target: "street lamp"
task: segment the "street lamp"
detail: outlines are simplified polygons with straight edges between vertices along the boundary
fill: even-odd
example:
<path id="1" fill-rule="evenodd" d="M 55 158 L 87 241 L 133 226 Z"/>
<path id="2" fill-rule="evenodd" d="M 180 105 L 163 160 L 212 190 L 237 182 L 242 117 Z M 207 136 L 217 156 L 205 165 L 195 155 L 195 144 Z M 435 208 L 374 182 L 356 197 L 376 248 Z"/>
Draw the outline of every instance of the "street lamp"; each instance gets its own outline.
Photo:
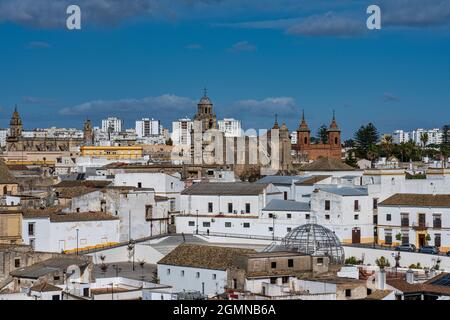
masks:
<path id="1" fill-rule="evenodd" d="M 79 252 L 79 230 L 77 227 L 76 232 L 76 236 L 77 234 L 76 239 L 77 239 L 76 242 L 77 242 L 76 245 L 77 246 L 76 253 L 78 256 Z"/>
<path id="2" fill-rule="evenodd" d="M 196 221 L 196 233 L 197 235 L 199 230 L 198 229 L 199 226 L 198 221 L 199 215 L 198 214 L 198 210 L 196 210 L 196 218 L 197 216 Z"/>

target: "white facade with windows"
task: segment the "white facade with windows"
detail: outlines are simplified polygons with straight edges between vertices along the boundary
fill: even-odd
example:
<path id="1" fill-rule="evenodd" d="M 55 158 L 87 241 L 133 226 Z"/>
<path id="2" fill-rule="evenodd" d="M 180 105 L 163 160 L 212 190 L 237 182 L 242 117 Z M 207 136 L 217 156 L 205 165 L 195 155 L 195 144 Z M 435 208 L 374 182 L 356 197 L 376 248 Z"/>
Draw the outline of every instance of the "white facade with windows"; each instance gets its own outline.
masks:
<path id="1" fill-rule="evenodd" d="M 101 131 L 107 133 L 111 130 L 111 132 L 117 132 L 115 133 L 122 132 L 123 122 L 123 120 L 116 117 L 108 117 L 107 119 L 103 119 L 102 122 L 102 127 Z"/>
<path id="2" fill-rule="evenodd" d="M 188 118 L 183 118 L 185 119 L 180 119 L 177 121 L 172 122 L 172 133 L 171 138 L 175 146 L 179 145 L 184 146 L 191 146 L 191 132 L 193 128 L 193 122 L 192 120 Z"/>
<path id="3" fill-rule="evenodd" d="M 379 204 L 378 215 L 378 239 L 379 244 L 386 245 L 413 244 L 418 248 L 424 245 L 429 245 L 438 247 L 443 252 L 450 251 L 450 195 L 414 194 L 397 194 L 389 198 Z"/>
<path id="4" fill-rule="evenodd" d="M 22 231 L 23 243 L 30 245 L 37 251 L 50 252 L 59 252 L 67 250 L 73 250 L 77 248 L 77 239 L 78 241 L 78 248 L 92 247 L 104 244 L 119 242 L 119 219 L 109 220 L 70 221 L 52 221 L 52 217 L 24 217 L 22 221 Z"/>
<path id="5" fill-rule="evenodd" d="M 196 268 L 184 266 L 178 266 L 158 264 L 157 268 L 158 272 L 158 276 L 161 284 L 172 286 L 174 293 L 185 291 L 197 291 L 208 296 L 213 296 L 224 292 L 224 287 L 226 286 L 227 278 L 227 272 L 223 270 L 219 270 L 200 268 Z"/>
<path id="6" fill-rule="evenodd" d="M 135 131 L 138 138 L 140 138 L 152 136 L 157 136 L 162 134 L 162 127 L 160 121 L 158 120 L 148 118 L 144 118 L 136 121 L 135 127 Z"/>
<path id="7" fill-rule="evenodd" d="M 224 118 L 223 120 L 219 120 L 218 123 L 218 127 L 219 131 L 223 132 L 225 137 L 241 137 L 243 133 L 242 130 L 241 126 L 241 122 L 242 121 L 231 118 Z"/>

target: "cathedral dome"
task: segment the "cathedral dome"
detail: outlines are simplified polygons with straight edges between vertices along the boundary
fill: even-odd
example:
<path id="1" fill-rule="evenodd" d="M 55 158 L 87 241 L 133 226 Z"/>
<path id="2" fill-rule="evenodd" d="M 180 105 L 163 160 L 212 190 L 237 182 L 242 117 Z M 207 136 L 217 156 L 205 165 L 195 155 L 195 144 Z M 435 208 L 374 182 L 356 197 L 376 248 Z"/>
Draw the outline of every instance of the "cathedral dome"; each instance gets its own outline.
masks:
<path id="1" fill-rule="evenodd" d="M 200 99 L 199 104 L 202 105 L 211 105 L 212 103 L 209 97 L 205 96 L 204 96 Z"/>

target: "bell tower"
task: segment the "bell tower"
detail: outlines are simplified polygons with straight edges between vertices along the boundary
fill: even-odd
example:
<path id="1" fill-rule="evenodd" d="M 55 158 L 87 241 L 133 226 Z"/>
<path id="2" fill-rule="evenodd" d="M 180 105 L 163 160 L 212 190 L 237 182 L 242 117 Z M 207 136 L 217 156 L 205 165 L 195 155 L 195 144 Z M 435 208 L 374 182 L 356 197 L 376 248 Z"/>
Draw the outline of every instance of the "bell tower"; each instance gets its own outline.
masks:
<path id="1" fill-rule="evenodd" d="M 12 116 L 12 117 L 10 121 L 10 132 L 9 137 L 12 138 L 18 138 L 22 136 L 22 132 L 23 128 L 22 121 L 19 114 L 17 107 L 16 105 Z"/>
<path id="2" fill-rule="evenodd" d="M 336 122 L 335 115 L 335 111 L 333 111 L 333 118 L 329 128 L 327 132 L 328 134 L 328 142 L 331 148 L 331 149 L 335 149 L 340 151 L 341 147 L 341 132 Z"/>
<path id="3" fill-rule="evenodd" d="M 304 111 L 303 109 L 302 116 L 302 120 L 297 131 L 297 144 L 298 150 L 303 150 L 307 149 L 310 145 L 310 130 L 305 120 Z"/>
<path id="4" fill-rule="evenodd" d="M 83 133 L 84 131 L 84 144 L 87 146 L 92 146 L 94 143 L 94 136 L 92 124 L 90 120 L 88 119 L 87 119 L 84 124 Z"/>
<path id="5" fill-rule="evenodd" d="M 203 97 L 199 100 L 198 107 L 196 115 L 194 117 L 194 121 L 201 121 L 202 123 L 202 132 L 204 132 L 211 129 L 217 129 L 217 126 L 216 115 L 213 111 L 213 105 L 211 101 L 207 95 L 207 91 L 205 88 Z"/>

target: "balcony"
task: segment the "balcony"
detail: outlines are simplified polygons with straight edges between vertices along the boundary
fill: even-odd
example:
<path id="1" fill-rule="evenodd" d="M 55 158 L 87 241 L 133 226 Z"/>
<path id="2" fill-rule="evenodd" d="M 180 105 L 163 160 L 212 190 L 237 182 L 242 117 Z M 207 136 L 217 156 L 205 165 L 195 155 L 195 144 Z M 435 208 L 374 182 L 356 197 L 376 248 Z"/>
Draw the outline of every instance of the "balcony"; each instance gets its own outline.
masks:
<path id="1" fill-rule="evenodd" d="M 424 222 L 421 222 L 417 223 L 413 223 L 412 228 L 417 231 L 422 231 L 427 229 L 428 227 L 429 229 L 429 224 Z"/>
<path id="2" fill-rule="evenodd" d="M 441 219 L 435 219 L 433 222 L 433 228 L 437 229 L 441 229 L 442 227 L 442 223 Z"/>
<path id="3" fill-rule="evenodd" d="M 405 218 L 401 219 L 401 227 L 409 227 L 409 219 Z"/>

